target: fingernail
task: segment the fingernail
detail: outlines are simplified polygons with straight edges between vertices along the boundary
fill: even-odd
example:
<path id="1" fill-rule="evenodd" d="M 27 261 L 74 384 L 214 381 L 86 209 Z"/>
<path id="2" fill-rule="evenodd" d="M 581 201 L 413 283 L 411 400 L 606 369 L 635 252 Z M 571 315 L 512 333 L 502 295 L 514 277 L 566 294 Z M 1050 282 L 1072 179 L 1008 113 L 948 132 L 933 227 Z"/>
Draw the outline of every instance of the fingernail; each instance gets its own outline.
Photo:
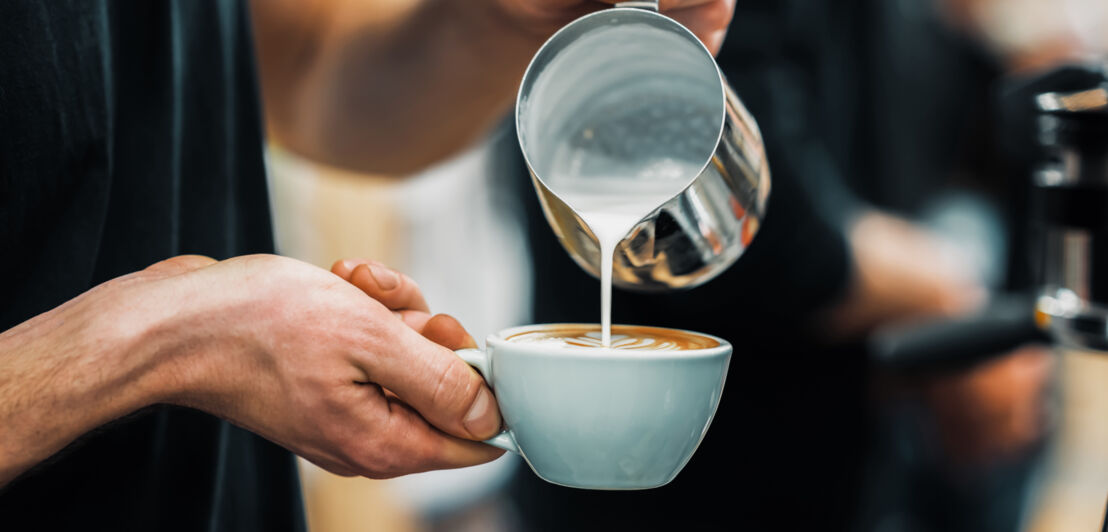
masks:
<path id="1" fill-rule="evenodd" d="M 374 264 L 368 265 L 368 266 L 372 275 L 381 289 L 386 290 L 390 290 L 396 288 L 400 283 L 399 275 L 395 272 L 385 267 Z"/>
<path id="2" fill-rule="evenodd" d="M 463 422 L 465 427 L 473 436 L 481 438 L 494 436 L 499 428 L 499 417 L 492 414 L 494 402 L 491 394 L 486 388 L 482 388 L 479 392 L 472 405 Z"/>

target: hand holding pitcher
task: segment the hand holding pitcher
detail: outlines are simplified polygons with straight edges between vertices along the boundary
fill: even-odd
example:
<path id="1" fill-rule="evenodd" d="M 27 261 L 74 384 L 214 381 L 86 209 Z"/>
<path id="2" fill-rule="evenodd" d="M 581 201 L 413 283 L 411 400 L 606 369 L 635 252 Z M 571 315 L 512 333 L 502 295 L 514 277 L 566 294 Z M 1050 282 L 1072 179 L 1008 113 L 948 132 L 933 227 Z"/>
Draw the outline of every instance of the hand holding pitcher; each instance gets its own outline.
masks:
<path id="1" fill-rule="evenodd" d="M 713 54 L 718 53 L 734 10 L 734 0 L 652 0 L 631 2 L 624 0 L 496 0 L 510 16 L 514 17 L 520 27 L 537 35 L 548 36 L 560 27 L 585 14 L 607 4 L 641 7 L 648 6 L 673 18 L 693 32 Z"/>

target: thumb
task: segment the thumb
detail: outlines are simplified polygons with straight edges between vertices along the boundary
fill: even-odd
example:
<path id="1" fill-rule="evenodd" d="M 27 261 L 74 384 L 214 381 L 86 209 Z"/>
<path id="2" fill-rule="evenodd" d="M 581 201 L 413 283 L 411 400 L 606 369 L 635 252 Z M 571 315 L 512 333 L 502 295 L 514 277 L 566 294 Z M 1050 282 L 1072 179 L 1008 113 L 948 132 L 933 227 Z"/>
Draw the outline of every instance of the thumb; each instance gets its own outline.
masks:
<path id="1" fill-rule="evenodd" d="M 429 422 L 445 432 L 460 437 L 478 440 L 490 438 L 500 430 L 501 418 L 493 394 L 479 374 L 451 350 L 434 343 L 397 320 L 387 336 L 392 340 L 378 355 L 369 357 L 364 368 L 367 374 L 374 382 L 391 391 L 416 410 Z M 440 322 L 447 324 L 454 319 L 439 318 Z"/>

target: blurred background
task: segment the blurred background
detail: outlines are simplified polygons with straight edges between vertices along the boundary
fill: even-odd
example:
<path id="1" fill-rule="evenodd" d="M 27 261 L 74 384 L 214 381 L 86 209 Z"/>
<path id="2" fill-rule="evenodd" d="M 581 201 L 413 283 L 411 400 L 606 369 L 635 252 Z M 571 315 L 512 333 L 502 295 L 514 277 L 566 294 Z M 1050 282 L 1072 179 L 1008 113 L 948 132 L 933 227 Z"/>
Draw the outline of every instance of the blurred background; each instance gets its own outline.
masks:
<path id="1" fill-rule="evenodd" d="M 1108 484 L 1108 356 L 1027 346 L 953 373 L 904 377 L 866 366 L 854 344 L 801 344 L 828 364 L 809 371 L 783 362 L 733 363 L 723 406 L 701 452 L 674 484 L 639 498 L 608 499 L 541 486 L 514 455 L 481 467 L 380 481 L 336 477 L 305 463 L 301 476 L 312 531 L 504 531 L 597 528 L 602 521 L 590 502 L 650 517 L 646 523 L 670 521 L 643 508 L 671 501 L 677 512 L 699 496 L 696 485 L 717 482 L 724 493 L 705 508 L 695 506 L 697 529 L 793 529 L 800 523 L 834 529 L 882 532 L 929 530 L 1092 530 L 1103 521 Z M 1108 54 L 1108 3 L 1101 0 L 741 0 L 718 63 L 767 136 L 774 180 L 791 179 L 806 189 L 814 209 L 842 232 L 866 281 L 889 294 L 886 307 L 865 310 L 895 321 L 972 311 L 987 294 L 1031 289 L 1026 194 L 1029 169 L 1005 138 L 1006 124 L 997 104 L 1003 86 L 1039 71 Z M 510 123 L 474 147 L 414 176 L 363 175 L 317 164 L 272 145 L 267 151 L 279 252 L 326 268 L 339 257 L 372 257 L 408 274 L 421 285 L 433 311 L 453 314 L 479 339 L 502 328 L 542 318 L 546 293 L 559 285 L 546 269 L 568 267 L 545 254 L 553 239 L 539 217 Z M 741 372 L 757 372 L 767 388 L 746 390 Z M 856 319 L 827 319 L 835 330 L 857 329 Z M 842 384 L 831 392 L 813 384 L 823 379 Z M 419 0 L 389 0 L 392 7 Z M 841 424 L 815 423 L 822 416 Z"/>

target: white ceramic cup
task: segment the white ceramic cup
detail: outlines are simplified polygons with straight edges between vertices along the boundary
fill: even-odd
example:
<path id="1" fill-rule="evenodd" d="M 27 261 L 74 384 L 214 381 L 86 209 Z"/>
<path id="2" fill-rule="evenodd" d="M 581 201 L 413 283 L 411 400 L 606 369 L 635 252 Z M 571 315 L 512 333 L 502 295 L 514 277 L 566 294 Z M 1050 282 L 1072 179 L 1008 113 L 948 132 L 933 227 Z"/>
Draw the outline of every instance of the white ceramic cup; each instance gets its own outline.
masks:
<path id="1" fill-rule="evenodd" d="M 617 490 L 645 489 L 663 486 L 675 478 L 693 454 L 706 433 L 719 403 L 732 351 L 731 343 L 713 336 L 687 331 L 682 332 L 719 341 L 718 347 L 675 351 L 622 350 L 600 348 L 576 349 L 533 343 L 518 343 L 505 340 L 515 334 L 547 327 L 540 324 L 506 329 L 487 338 L 485 350 L 467 349 L 458 351 L 459 356 L 480 371 L 494 392 L 506 429 L 486 443 L 520 454 L 537 475 L 550 483 L 579 488 Z"/>

